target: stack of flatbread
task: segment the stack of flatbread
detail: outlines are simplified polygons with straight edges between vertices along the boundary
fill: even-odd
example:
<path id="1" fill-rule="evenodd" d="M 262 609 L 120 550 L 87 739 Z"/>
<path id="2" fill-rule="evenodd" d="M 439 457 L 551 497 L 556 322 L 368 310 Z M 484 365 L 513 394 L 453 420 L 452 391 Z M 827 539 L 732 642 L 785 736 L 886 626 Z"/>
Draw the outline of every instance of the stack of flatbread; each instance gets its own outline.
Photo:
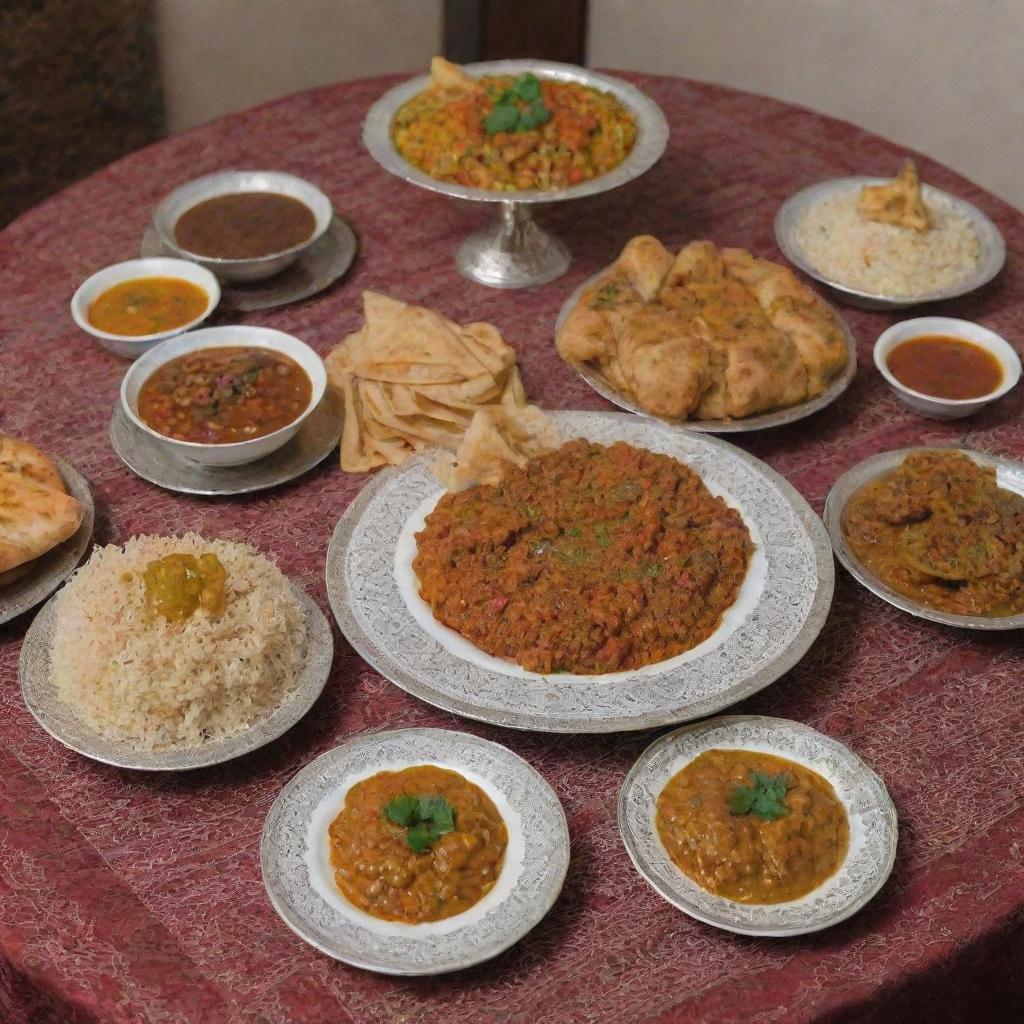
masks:
<path id="1" fill-rule="evenodd" d="M 85 510 L 79 501 L 68 494 L 59 470 L 48 457 L 31 444 L 6 435 L 0 435 L 0 587 L 13 582 L 27 573 L 36 559 L 73 535 L 81 524 Z"/>
<path id="2" fill-rule="evenodd" d="M 554 442 L 554 429 L 541 410 L 528 405 L 513 351 L 493 325 L 479 322 L 461 326 L 434 311 L 369 291 L 363 293 L 365 325 L 334 348 L 325 361 L 331 387 L 343 397 L 345 412 L 340 464 L 345 471 L 364 472 L 386 465 L 398 465 L 416 451 L 444 452 L 433 467 L 450 487 L 490 480 L 508 461 L 520 465 Z"/>

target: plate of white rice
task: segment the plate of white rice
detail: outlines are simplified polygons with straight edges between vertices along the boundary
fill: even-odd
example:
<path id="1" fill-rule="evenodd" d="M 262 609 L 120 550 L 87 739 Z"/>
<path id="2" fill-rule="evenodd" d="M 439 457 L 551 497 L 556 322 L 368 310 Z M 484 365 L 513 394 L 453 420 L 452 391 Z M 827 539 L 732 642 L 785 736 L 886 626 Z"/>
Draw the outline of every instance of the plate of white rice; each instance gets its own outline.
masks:
<path id="1" fill-rule="evenodd" d="M 180 536 L 135 536 L 121 546 L 98 547 L 59 594 L 46 603 L 26 634 L 20 660 L 21 688 L 27 707 L 43 728 L 66 746 L 95 760 L 121 767 L 148 770 L 186 770 L 220 763 L 257 749 L 284 733 L 308 711 L 325 686 L 334 654 L 330 626 L 315 603 L 268 559 L 246 544 L 188 533 Z M 214 553 L 226 571 L 223 611 L 213 616 L 200 609 L 179 623 L 153 613 L 147 603 L 143 573 L 149 563 L 172 554 L 200 555 Z"/>
<path id="2" fill-rule="evenodd" d="M 891 179 L 875 177 L 845 177 L 817 183 L 796 193 L 781 206 L 775 221 L 776 239 L 786 258 L 809 276 L 833 289 L 850 304 L 876 309 L 899 308 L 957 297 L 981 287 L 997 274 L 1005 262 L 1005 243 L 999 231 L 986 215 L 966 201 L 928 185 L 922 185 L 922 195 L 934 219 L 933 228 L 920 233 L 906 227 L 869 220 L 856 210 L 862 187 L 888 183 Z"/>

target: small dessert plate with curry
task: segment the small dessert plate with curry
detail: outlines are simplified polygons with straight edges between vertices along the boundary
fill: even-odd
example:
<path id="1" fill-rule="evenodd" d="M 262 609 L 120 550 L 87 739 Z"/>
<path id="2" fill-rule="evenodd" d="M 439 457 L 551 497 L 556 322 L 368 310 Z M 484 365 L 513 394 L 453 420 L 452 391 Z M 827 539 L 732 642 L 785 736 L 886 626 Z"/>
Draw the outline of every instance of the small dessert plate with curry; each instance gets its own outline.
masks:
<path id="1" fill-rule="evenodd" d="M 783 937 L 817 931 L 837 924 L 863 908 L 885 883 L 894 864 L 898 829 L 896 812 L 882 780 L 856 755 L 836 740 L 794 721 L 757 716 L 727 716 L 688 726 L 659 738 L 633 765 L 619 793 L 618 822 L 626 849 L 642 877 L 665 899 L 697 920 L 740 934 Z"/>
<path id="2" fill-rule="evenodd" d="M 834 484 L 825 503 L 824 521 L 838 559 L 858 582 L 890 604 L 920 618 L 969 629 L 1006 630 L 1024 626 L 1024 465 L 981 452 L 962 448 L 923 447 L 897 450 L 873 456 L 844 473 Z"/>
<path id="3" fill-rule="evenodd" d="M 994 331 L 971 321 L 945 317 L 923 317 L 897 323 L 880 334 L 874 348 L 875 365 L 900 400 L 915 412 L 935 419 L 956 419 L 974 414 L 1015 387 L 1021 377 L 1021 361 L 1016 351 Z"/>
<path id="4" fill-rule="evenodd" d="M 284 787 L 268 814 L 261 841 L 261 864 L 265 887 L 275 909 L 295 934 L 335 959 L 369 970 L 392 975 L 426 975 L 458 970 L 494 957 L 518 941 L 544 917 L 559 895 L 569 863 L 569 838 L 564 812 L 554 791 L 530 765 L 502 746 L 470 735 L 446 730 L 416 728 L 365 734 L 325 753 L 303 769 Z"/>

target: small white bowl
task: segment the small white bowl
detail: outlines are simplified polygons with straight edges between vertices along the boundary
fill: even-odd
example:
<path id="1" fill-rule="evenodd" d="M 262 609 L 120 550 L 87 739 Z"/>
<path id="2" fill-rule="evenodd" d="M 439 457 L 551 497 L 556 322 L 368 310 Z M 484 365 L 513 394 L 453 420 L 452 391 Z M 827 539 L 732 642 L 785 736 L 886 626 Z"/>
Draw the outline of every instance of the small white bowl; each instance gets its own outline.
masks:
<path id="1" fill-rule="evenodd" d="M 165 257 L 156 257 L 132 260 L 112 265 L 92 275 L 74 293 L 70 306 L 73 319 L 82 330 L 97 338 L 102 346 L 113 353 L 131 359 L 137 358 L 161 342 L 184 332 L 204 321 L 212 312 L 220 301 L 221 291 L 218 280 L 211 272 L 187 260 Z M 89 306 L 105 291 L 125 281 L 150 277 L 173 277 L 183 279 L 203 289 L 208 295 L 207 305 L 201 315 L 186 323 L 172 329 L 147 335 L 120 335 L 98 329 L 88 321 Z"/>
<path id="2" fill-rule="evenodd" d="M 204 267 L 226 282 L 253 282 L 271 277 L 293 263 L 301 253 L 318 240 L 329 227 L 333 214 L 331 202 L 322 191 L 303 179 L 283 172 L 261 171 L 228 171 L 211 174 L 191 181 L 179 187 L 162 200 L 153 213 L 153 225 L 163 245 L 171 251 Z M 281 194 L 300 201 L 310 209 L 314 216 L 316 226 L 311 236 L 300 244 L 279 252 L 249 259 L 227 259 L 204 256 L 184 249 L 175 241 L 174 228 L 179 218 L 188 210 L 202 202 L 218 196 L 247 192 L 268 192 Z"/>
<path id="3" fill-rule="evenodd" d="M 974 322 L 948 317 L 922 317 L 903 321 L 892 326 L 880 335 L 874 346 L 874 362 L 886 381 L 904 404 L 916 412 L 931 418 L 946 420 L 970 416 L 1010 391 L 1019 381 L 1021 374 L 1021 360 L 1010 344 L 992 330 Z M 974 343 L 995 357 L 1002 367 L 1003 381 L 995 391 L 977 398 L 961 399 L 948 399 L 927 395 L 912 389 L 898 381 L 889 369 L 886 362 L 889 352 L 900 343 L 926 335 L 944 335 Z"/>
<path id="4" fill-rule="evenodd" d="M 302 341 L 283 332 L 267 328 L 246 326 L 223 326 L 202 329 L 162 343 L 134 363 L 122 379 L 121 402 L 127 416 L 140 429 L 159 441 L 168 453 L 208 466 L 235 466 L 253 462 L 270 454 L 288 442 L 323 398 L 327 382 L 325 367 L 319 355 Z M 220 444 L 184 441 L 171 438 L 152 429 L 138 416 L 138 397 L 142 385 L 158 368 L 174 359 L 199 350 L 218 347 L 244 347 L 269 349 L 292 358 L 308 375 L 312 384 L 312 395 L 307 408 L 291 423 L 269 434 L 245 441 Z"/>

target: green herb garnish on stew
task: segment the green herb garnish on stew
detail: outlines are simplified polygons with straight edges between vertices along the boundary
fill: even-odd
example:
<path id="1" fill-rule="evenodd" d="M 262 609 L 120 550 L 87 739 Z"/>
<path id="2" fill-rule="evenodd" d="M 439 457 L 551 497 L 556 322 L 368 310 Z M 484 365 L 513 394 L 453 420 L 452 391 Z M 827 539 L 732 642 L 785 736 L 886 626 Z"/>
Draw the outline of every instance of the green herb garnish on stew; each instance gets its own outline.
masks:
<path id="1" fill-rule="evenodd" d="M 788 814 L 789 809 L 784 800 L 790 778 L 785 771 L 774 776 L 753 770 L 749 772 L 750 786 L 734 786 L 728 802 L 730 812 L 737 815 L 751 813 L 760 818 L 768 821 L 780 819 Z"/>
<path id="2" fill-rule="evenodd" d="M 407 794 L 395 798 L 385 805 L 382 812 L 389 821 L 407 830 L 405 838 L 408 845 L 416 854 L 425 852 L 443 835 L 454 831 L 454 810 L 443 796 L 415 796 Z"/>
<path id="3" fill-rule="evenodd" d="M 484 125 L 486 132 L 491 135 L 503 132 L 516 133 L 533 130 L 548 122 L 552 116 L 542 99 L 539 79 L 531 73 L 527 72 L 516 79 L 512 86 L 501 94 L 485 120 Z"/>

